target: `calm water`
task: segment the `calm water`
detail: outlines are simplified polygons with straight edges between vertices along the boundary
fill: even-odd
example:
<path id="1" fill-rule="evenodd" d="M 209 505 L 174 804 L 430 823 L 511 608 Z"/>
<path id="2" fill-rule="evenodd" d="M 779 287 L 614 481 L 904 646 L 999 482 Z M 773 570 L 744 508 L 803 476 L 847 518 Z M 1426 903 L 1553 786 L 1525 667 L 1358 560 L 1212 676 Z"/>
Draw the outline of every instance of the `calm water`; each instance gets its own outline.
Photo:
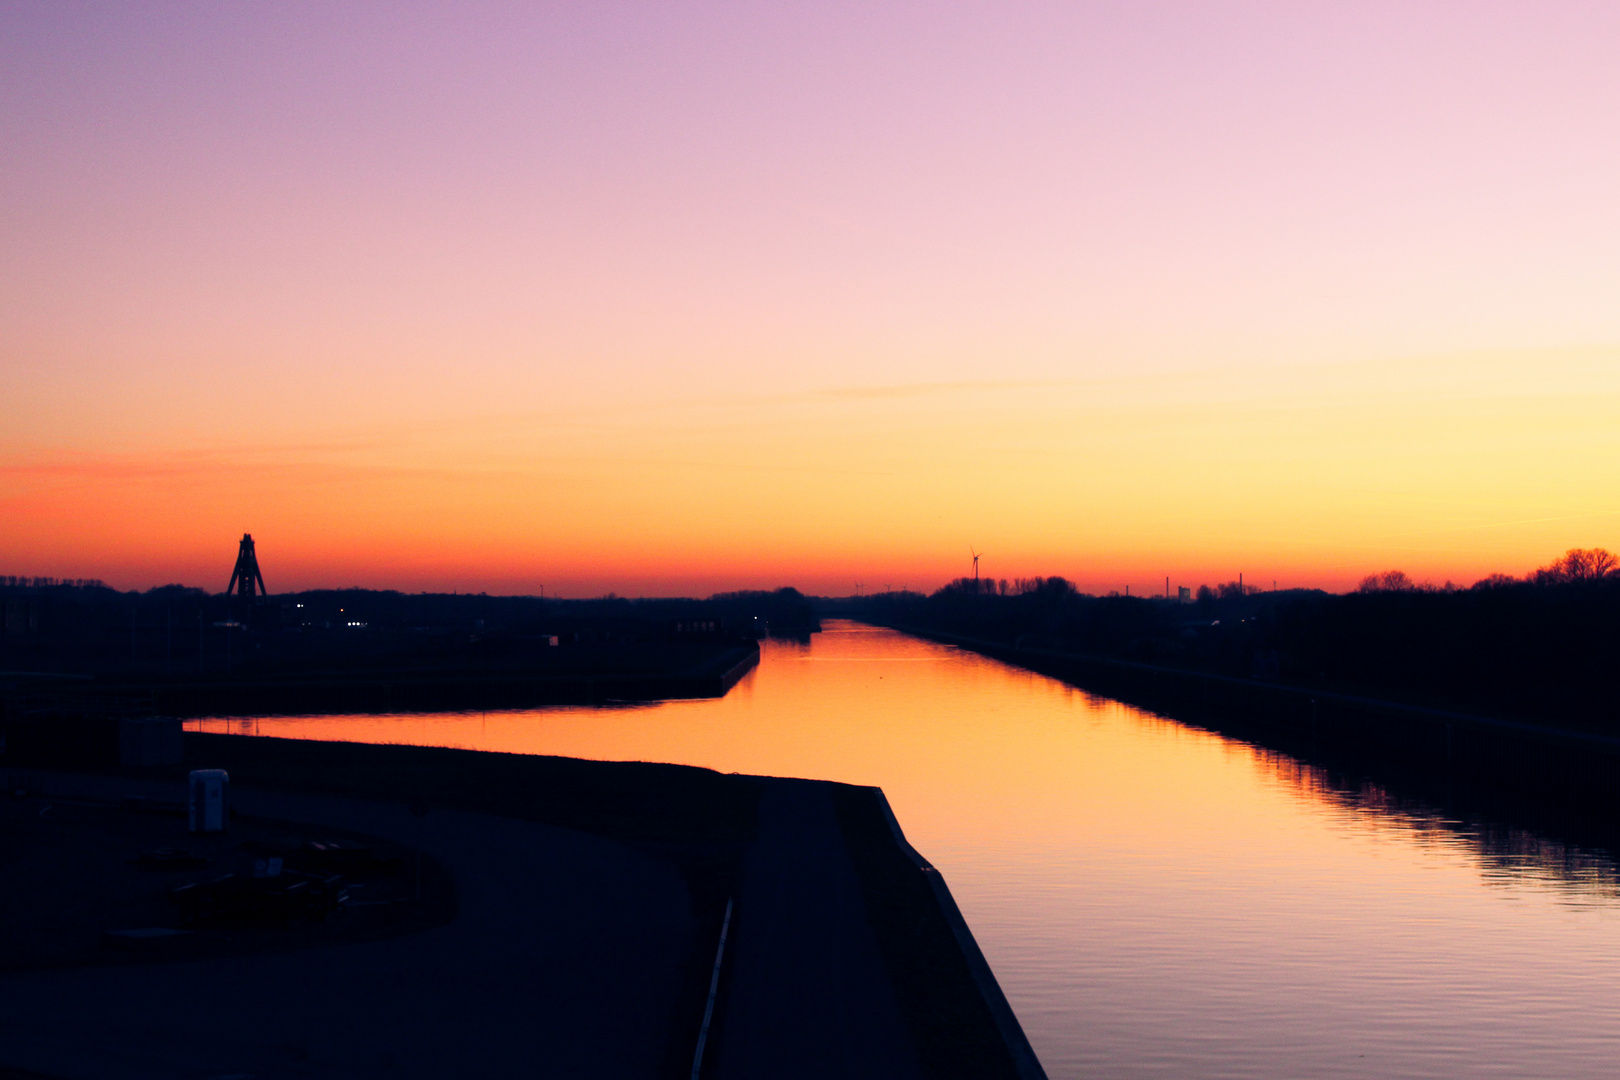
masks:
<path id="1" fill-rule="evenodd" d="M 1051 1077 L 1620 1077 L 1620 895 L 1612 863 L 1518 833 L 1492 836 L 1389 804 L 1377 790 L 1341 791 L 1301 764 L 954 649 L 852 624 L 833 623 L 809 645 L 767 643 L 761 666 L 724 699 L 617 709 L 552 709 L 518 713 L 296 718 L 195 722 L 190 727 L 323 739 L 401 742 L 599 758 L 681 762 L 729 771 L 815 777 L 883 786 L 912 842 L 941 868 Z"/>

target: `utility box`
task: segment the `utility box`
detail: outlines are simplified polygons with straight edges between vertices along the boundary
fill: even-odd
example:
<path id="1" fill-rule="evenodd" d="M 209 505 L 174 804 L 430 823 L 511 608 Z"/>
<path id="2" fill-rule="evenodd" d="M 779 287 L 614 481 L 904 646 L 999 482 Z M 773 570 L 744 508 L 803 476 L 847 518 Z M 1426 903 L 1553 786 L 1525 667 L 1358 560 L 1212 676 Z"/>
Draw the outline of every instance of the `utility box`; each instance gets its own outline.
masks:
<path id="1" fill-rule="evenodd" d="M 179 764 L 183 757 L 182 723 L 177 717 L 124 717 L 119 720 L 119 762 L 126 766 L 153 766 Z"/>
<path id="2" fill-rule="evenodd" d="M 229 779 L 226 771 L 218 769 L 192 770 L 189 774 L 189 792 L 188 803 L 190 831 L 194 833 L 220 833 L 227 830 L 229 815 L 228 797 Z"/>

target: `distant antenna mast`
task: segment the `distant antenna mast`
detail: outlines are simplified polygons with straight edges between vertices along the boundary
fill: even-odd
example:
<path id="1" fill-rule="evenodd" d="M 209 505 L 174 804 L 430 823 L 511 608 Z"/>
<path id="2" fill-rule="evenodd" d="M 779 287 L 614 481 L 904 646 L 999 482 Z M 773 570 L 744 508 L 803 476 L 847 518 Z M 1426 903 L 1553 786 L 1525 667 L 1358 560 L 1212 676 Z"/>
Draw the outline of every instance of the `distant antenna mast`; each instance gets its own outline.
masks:
<path id="1" fill-rule="evenodd" d="M 257 595 L 267 598 L 268 594 L 256 558 L 254 542 L 250 534 L 245 532 L 239 547 L 239 554 L 226 591 L 227 595 L 238 594 L 245 598 L 252 599 Z"/>

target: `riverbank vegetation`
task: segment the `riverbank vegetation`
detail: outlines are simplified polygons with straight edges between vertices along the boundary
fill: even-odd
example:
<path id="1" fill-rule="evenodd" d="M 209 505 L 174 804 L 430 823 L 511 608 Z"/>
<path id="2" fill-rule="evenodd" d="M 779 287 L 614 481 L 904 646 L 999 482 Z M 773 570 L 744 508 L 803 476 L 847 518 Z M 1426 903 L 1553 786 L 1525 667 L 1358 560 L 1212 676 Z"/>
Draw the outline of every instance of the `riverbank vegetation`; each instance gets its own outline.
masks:
<path id="1" fill-rule="evenodd" d="M 1419 584 L 1398 570 L 1368 576 L 1354 593 L 1332 594 L 1314 590 L 1264 590 L 1237 582 L 1201 586 L 1188 600 L 1083 594 L 1062 577 L 1036 578 L 1007 583 L 959 579 L 928 597 L 913 593 L 884 594 L 856 601 L 851 612 L 880 623 L 985 640 L 999 645 L 1054 650 L 1375 697 L 1434 707 L 1587 729 L 1616 727 L 1620 673 L 1620 573 L 1615 556 L 1601 549 L 1575 549 L 1521 579 L 1496 573 L 1467 587 Z"/>

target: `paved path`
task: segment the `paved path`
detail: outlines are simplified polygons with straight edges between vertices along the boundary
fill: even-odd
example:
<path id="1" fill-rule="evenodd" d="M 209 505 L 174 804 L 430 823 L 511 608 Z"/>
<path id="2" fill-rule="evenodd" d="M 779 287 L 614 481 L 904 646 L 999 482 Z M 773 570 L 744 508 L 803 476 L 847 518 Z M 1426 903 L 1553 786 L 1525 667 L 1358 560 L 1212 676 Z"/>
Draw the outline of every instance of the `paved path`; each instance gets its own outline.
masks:
<path id="1" fill-rule="evenodd" d="M 272 1078 L 646 1077 L 656 1073 L 668 1034 L 678 966 L 693 944 L 687 889 L 673 867 L 596 836 L 503 818 L 436 810 L 417 823 L 400 805 L 236 788 L 232 801 L 244 813 L 322 824 L 420 846 L 447 867 L 455 879 L 460 915 L 447 926 L 388 940 L 222 960 L 0 974 L 0 1064 L 70 1080 L 233 1077 Z M 112 797 L 136 794 L 179 800 L 182 787 L 105 778 L 36 774 L 52 794 Z"/>
<path id="2" fill-rule="evenodd" d="M 848 857 L 825 783 L 772 779 L 762 797 L 758 838 L 747 855 L 742 889 L 737 902 L 731 981 L 713 1064 L 704 1074 L 722 1080 L 782 1080 L 868 1077 L 901 1080 L 921 1077 L 919 1065 L 865 912 L 860 885 Z"/>

